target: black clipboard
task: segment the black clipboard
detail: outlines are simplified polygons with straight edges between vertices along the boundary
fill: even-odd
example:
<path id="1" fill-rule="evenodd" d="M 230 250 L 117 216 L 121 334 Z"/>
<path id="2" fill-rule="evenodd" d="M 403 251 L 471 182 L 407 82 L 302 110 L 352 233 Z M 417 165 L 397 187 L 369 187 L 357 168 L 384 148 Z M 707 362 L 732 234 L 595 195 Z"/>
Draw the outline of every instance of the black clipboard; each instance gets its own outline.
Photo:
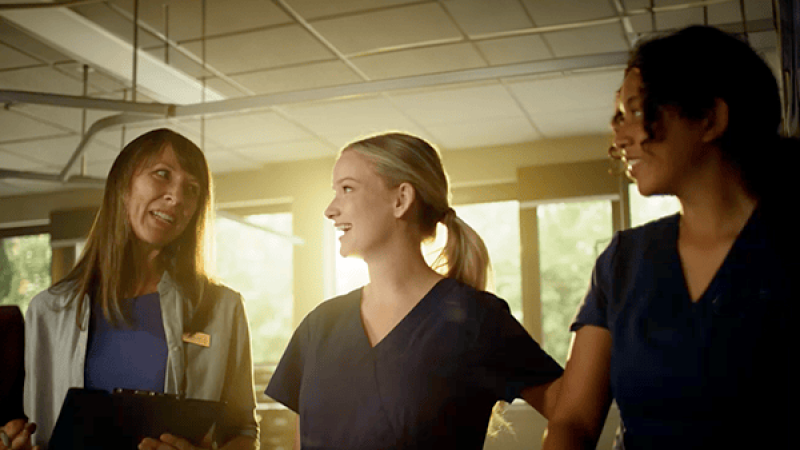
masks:
<path id="1" fill-rule="evenodd" d="M 157 438 L 165 432 L 188 439 L 195 445 L 199 445 L 214 423 L 222 424 L 225 406 L 223 402 L 193 399 L 180 399 L 176 395 L 156 393 L 147 391 L 117 390 L 112 393 L 102 390 L 71 388 L 67 394 L 48 445 L 48 450 L 103 450 L 108 449 L 135 450 L 144 437 Z"/>

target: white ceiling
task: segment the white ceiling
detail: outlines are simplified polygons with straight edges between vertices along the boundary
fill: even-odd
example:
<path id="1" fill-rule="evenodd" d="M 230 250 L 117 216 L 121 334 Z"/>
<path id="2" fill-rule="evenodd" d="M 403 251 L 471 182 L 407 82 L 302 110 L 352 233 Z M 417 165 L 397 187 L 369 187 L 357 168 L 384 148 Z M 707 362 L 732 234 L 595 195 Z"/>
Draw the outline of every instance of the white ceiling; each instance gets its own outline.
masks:
<path id="1" fill-rule="evenodd" d="M 269 162 L 332 156 L 345 143 L 362 135 L 389 130 L 402 130 L 423 136 L 443 150 L 484 147 L 576 135 L 607 133 L 613 94 L 621 80 L 623 56 L 640 35 L 706 22 L 740 33 L 746 25 L 751 43 L 776 65 L 776 37 L 771 0 L 439 0 L 205 0 L 205 32 L 203 26 L 202 0 L 139 0 L 137 102 L 184 105 L 201 103 L 203 82 L 206 86 L 205 102 L 220 101 L 217 113 L 204 116 L 176 114 L 174 118 L 107 128 L 89 140 L 84 163 L 77 162 L 68 173 L 103 178 L 121 146 L 148 129 L 168 125 L 203 145 L 214 173 L 252 169 Z M 12 9 L 5 7 L 20 0 L 0 0 L 0 91 L 22 91 L 74 96 L 84 95 L 83 64 L 89 65 L 87 97 L 132 101 L 133 0 L 84 1 L 68 8 Z M 38 101 L 23 93 L 0 110 L 0 171 L 0 197 L 63 189 L 69 185 L 25 179 L 24 173 L 57 175 L 63 171 L 81 141 L 82 109 L 61 106 L 62 96 Z M 88 110 L 85 129 L 102 117 L 118 114 L 121 110 Z"/>

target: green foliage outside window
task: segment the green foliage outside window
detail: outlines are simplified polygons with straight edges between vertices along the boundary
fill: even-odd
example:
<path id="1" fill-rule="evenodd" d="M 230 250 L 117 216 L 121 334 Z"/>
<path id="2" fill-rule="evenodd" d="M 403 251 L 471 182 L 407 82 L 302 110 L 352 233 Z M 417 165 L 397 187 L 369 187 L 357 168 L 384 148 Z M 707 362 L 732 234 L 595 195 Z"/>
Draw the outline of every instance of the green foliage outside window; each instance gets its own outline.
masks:
<path id="1" fill-rule="evenodd" d="M 0 240 L 0 304 L 7 305 L 18 305 L 24 313 L 31 299 L 37 294 L 51 285 L 51 262 L 52 254 L 48 234 L 41 234 L 8 238 Z"/>
<path id="2" fill-rule="evenodd" d="M 612 234 L 611 206 L 609 201 L 591 201 L 575 203 L 562 203 L 539 206 L 537 212 L 539 229 L 543 344 L 544 349 L 555 359 L 562 364 L 566 362 L 571 336 L 569 328 L 579 305 L 586 294 L 595 260 L 608 242 Z"/>
<path id="3" fill-rule="evenodd" d="M 293 296 L 293 253 L 292 244 L 280 236 L 220 217 L 216 222 L 216 259 L 217 275 L 222 282 L 243 295 L 251 329 L 252 349 L 254 363 L 277 363 L 284 351 L 292 332 Z M 287 214 L 268 214 L 248 217 L 249 221 L 288 235 L 292 234 L 292 215 Z"/>
<path id="4" fill-rule="evenodd" d="M 514 316 L 521 322 L 522 318 L 521 273 L 521 261 L 519 215 L 519 203 L 516 201 L 498 202 L 464 205 L 455 207 L 457 214 L 481 236 L 485 243 L 490 255 L 493 279 L 488 289 L 508 302 Z"/>

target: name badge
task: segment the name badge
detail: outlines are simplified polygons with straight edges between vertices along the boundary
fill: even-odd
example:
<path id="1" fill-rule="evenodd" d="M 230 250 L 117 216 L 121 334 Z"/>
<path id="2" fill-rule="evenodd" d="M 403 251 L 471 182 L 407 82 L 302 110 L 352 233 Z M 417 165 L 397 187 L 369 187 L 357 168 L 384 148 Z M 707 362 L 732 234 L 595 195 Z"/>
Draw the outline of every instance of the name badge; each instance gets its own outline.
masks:
<path id="1" fill-rule="evenodd" d="M 182 341 L 188 343 L 198 345 L 204 347 L 210 347 L 210 335 L 205 333 L 199 332 L 185 332 L 182 336 Z"/>

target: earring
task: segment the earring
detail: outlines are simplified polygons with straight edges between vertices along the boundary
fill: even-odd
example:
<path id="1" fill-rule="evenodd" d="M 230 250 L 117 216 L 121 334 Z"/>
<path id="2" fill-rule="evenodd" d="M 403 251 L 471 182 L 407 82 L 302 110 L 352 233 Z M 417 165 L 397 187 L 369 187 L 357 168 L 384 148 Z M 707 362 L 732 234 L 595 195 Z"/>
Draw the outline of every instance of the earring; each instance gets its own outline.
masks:
<path id="1" fill-rule="evenodd" d="M 625 169 L 624 165 L 622 161 L 622 157 L 625 156 L 625 149 L 624 145 L 618 146 L 613 144 L 608 148 L 609 164 L 610 166 L 608 172 L 611 176 L 622 175 L 625 173 Z"/>

